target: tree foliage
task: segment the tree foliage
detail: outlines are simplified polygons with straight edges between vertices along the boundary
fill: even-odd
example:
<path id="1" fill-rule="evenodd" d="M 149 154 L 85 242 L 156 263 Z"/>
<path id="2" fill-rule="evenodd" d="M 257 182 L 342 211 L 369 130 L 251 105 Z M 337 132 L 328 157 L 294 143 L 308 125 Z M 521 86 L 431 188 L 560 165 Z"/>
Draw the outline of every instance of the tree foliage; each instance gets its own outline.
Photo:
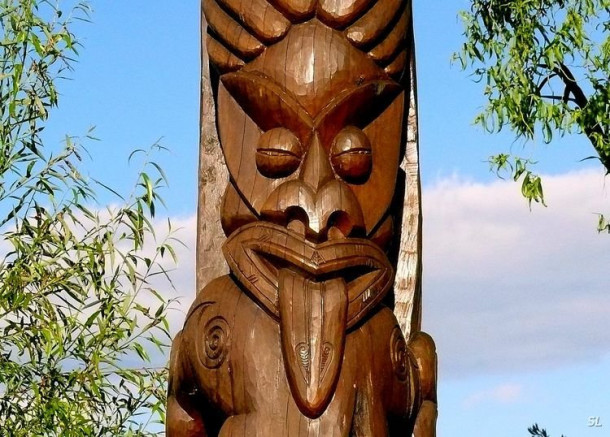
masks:
<path id="1" fill-rule="evenodd" d="M 545 429 L 540 428 L 538 424 L 534 424 L 534 425 L 528 428 L 528 430 L 529 434 L 533 437 L 550 437 L 550 436 Z M 561 437 L 566 437 L 562 435 Z"/>
<path id="2" fill-rule="evenodd" d="M 530 140 L 538 136 L 548 143 L 557 134 L 581 133 L 587 137 L 606 172 L 610 172 L 610 0 L 472 0 L 470 10 L 461 13 L 465 28 L 465 42 L 460 52 L 454 55 L 464 69 L 471 68 L 476 79 L 484 84 L 484 94 L 488 101 L 482 113 L 477 116 L 476 122 L 492 133 L 508 127 L 519 137 Z M 526 167 L 519 176 L 517 158 L 526 163 L 523 159 L 503 154 L 490 158 L 494 169 L 510 170 L 517 179 L 523 175 L 523 195 L 531 201 L 543 201 L 544 197 L 539 178 Z"/>
<path id="3" fill-rule="evenodd" d="M 166 183 L 161 168 L 151 160 L 147 152 L 135 152 L 133 157 L 143 161 L 133 192 L 124 198 L 114 191 L 116 206 L 101 209 L 96 200 L 96 189 L 109 189 L 106 185 L 81 174 L 78 167 L 85 151 L 78 138 L 67 137 L 62 147 L 50 147 L 44 144 L 41 136 L 52 108 L 57 106 L 59 98 L 57 83 L 70 69 L 79 46 L 72 29 L 75 20 L 88 20 L 90 10 L 87 4 L 79 1 L 67 6 L 44 0 L 0 0 L 0 326 L 0 429 L 5 436 L 81 436 L 156 435 L 149 426 L 151 421 L 161 421 L 164 413 L 165 369 L 151 367 L 149 354 L 153 347 L 164 351 L 169 338 L 166 314 L 169 303 L 156 288 L 161 283 L 155 278 L 168 278 L 164 258 L 175 258 L 172 234 L 157 242 L 153 225 L 155 206 L 162 202 L 157 190 Z"/>

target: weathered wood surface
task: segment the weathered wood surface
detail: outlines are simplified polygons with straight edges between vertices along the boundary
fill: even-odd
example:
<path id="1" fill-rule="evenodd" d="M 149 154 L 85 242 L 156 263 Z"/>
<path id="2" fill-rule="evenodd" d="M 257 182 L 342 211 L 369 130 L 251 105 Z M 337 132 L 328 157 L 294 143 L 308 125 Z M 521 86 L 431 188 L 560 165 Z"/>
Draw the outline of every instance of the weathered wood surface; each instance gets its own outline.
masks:
<path id="1" fill-rule="evenodd" d="M 170 436 L 403 436 L 429 437 L 435 435 L 436 405 L 436 355 L 432 339 L 421 331 L 421 214 L 412 20 L 410 0 L 204 0 L 202 9 L 209 23 L 202 52 L 202 105 L 197 270 L 198 295 L 172 348 L 167 430 Z M 206 49 L 212 71 L 206 69 Z"/>
<path id="2" fill-rule="evenodd" d="M 221 225 L 221 218 L 219 213 L 223 194 L 229 181 L 229 176 L 218 138 L 215 122 L 215 105 L 211 88 L 210 74 L 206 44 L 202 40 L 201 49 L 201 79 L 200 112 L 200 139 L 199 160 L 197 232 L 196 265 L 196 282 L 197 292 L 214 279 L 228 273 L 229 269 L 222 254 L 222 246 L 226 238 Z M 202 14 L 202 36 L 205 36 L 207 24 Z"/>
<path id="3" fill-rule="evenodd" d="M 399 249 L 394 287 L 395 303 L 394 312 L 406 337 L 421 330 L 422 316 L 422 286 L 421 282 L 422 270 L 422 220 L 421 187 L 419 160 L 419 149 L 416 74 L 414 40 L 411 36 L 412 54 L 409 65 L 410 73 L 409 110 L 407 115 L 406 132 L 406 150 L 400 166 L 405 174 L 405 194 L 403 200 L 403 213 L 401 227 Z"/>

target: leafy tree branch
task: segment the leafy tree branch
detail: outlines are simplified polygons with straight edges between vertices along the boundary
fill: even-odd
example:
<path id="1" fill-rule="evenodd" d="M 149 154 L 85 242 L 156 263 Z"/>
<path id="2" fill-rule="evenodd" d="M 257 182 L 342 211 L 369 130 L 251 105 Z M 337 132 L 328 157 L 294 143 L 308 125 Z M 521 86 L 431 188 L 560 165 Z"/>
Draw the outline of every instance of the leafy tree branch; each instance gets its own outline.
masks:
<path id="1" fill-rule="evenodd" d="M 49 147 L 40 137 L 50 113 L 59 103 L 58 81 L 71 69 L 80 44 L 71 30 L 75 20 L 89 21 L 90 8 L 85 1 L 57 2 L 38 0 L 0 0 L 0 258 L 0 431 L 6 436 L 134 436 L 157 435 L 151 423 L 164 421 L 166 369 L 151 365 L 151 355 L 156 350 L 163 355 L 170 339 L 167 311 L 172 302 L 159 289 L 172 287 L 169 271 L 176 260 L 174 245 L 179 243 L 169 222 L 167 236 L 158 235 L 155 218 L 158 205 L 163 203 L 160 192 L 167 182 L 163 171 L 148 152 L 133 152 L 143 161 L 131 194 L 123 197 L 103 182 L 85 176 L 78 170 L 86 151 L 78 138 L 67 137 L 63 147 Z M 96 190 L 107 189 L 116 196 L 114 207 L 101 207 L 96 199 Z"/>
<path id="2" fill-rule="evenodd" d="M 610 173 L 610 0 L 473 0 L 470 9 L 461 13 L 464 24 L 465 41 L 460 52 L 453 56 L 464 69 L 471 69 L 476 80 L 483 83 L 487 105 L 475 121 L 491 132 L 497 132 L 508 126 L 517 137 L 532 141 L 539 133 L 545 142 L 550 143 L 556 133 L 561 136 L 572 133 L 582 133 L 587 137 L 606 172 Z"/>

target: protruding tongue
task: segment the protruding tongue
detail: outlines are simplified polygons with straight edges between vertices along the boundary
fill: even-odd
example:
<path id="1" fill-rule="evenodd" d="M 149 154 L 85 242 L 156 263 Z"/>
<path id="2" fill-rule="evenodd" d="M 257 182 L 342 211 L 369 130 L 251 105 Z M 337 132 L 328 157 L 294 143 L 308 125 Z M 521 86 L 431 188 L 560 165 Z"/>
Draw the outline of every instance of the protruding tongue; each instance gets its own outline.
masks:
<path id="1" fill-rule="evenodd" d="M 286 370 L 293 397 L 302 413 L 311 418 L 316 418 L 324 412 L 332 397 L 342 363 L 346 331 L 348 299 L 345 281 L 341 279 L 333 279 L 322 282 L 314 282 L 287 269 L 282 269 L 279 273 L 279 305 L 282 348 Z"/>

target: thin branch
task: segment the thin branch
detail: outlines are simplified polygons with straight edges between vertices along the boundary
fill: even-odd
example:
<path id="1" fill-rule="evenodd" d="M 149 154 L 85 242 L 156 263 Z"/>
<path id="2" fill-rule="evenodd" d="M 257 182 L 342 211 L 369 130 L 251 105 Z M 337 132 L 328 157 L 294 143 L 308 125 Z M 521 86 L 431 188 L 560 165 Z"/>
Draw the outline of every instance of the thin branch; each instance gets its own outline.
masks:
<path id="1" fill-rule="evenodd" d="M 560 100 L 565 102 L 570 101 L 576 103 L 577 103 L 575 99 L 570 97 L 566 98 L 565 96 L 547 95 L 540 95 L 541 98 L 545 98 L 553 100 Z"/>
<path id="2" fill-rule="evenodd" d="M 580 108 L 583 109 L 588 105 L 588 99 L 581 87 L 579 85 L 575 77 L 568 67 L 564 64 L 560 62 L 559 66 L 554 66 L 552 69 L 555 74 L 562 80 L 566 88 L 566 93 L 563 95 L 572 95 L 574 103 Z M 588 138 L 599 156 L 602 164 L 606 169 L 609 174 L 610 172 L 610 154 L 598 146 L 596 137 L 600 136 L 603 138 L 607 138 L 603 128 L 598 123 L 591 126 L 584 126 L 583 129 L 585 134 Z"/>
<path id="3" fill-rule="evenodd" d="M 537 92 L 540 93 L 544 87 L 552 78 L 557 76 L 558 75 L 554 73 L 546 76 L 537 87 Z M 541 67 L 541 65 L 538 65 L 538 67 Z"/>

